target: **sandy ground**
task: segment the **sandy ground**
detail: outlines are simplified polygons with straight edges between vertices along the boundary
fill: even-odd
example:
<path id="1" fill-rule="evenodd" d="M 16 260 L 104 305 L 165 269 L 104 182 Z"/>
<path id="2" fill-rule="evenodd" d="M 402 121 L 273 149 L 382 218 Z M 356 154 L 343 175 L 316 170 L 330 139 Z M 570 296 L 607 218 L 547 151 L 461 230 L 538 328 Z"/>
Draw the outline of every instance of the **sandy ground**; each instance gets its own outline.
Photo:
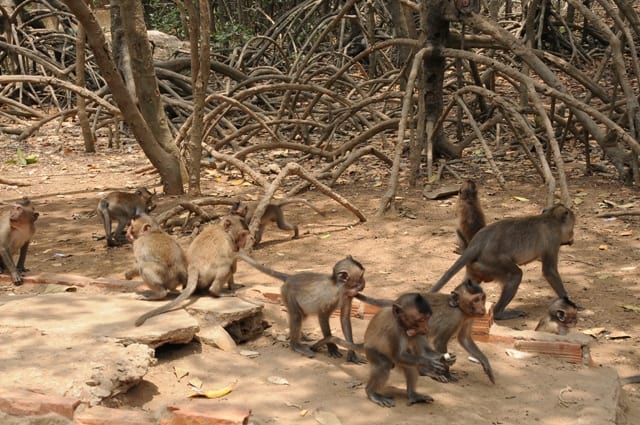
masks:
<path id="1" fill-rule="evenodd" d="M 541 356 L 517 360 L 508 357 L 500 344 L 480 344 L 495 369 L 497 385 L 490 384 L 479 366 L 467 361 L 460 346 L 451 344 L 460 359 L 454 367 L 462 379 L 456 384 L 440 384 L 426 378 L 420 381 L 419 390 L 434 396 L 434 404 L 405 407 L 403 378 L 394 371 L 388 389 L 396 398 L 396 408 L 382 409 L 365 400 L 363 385 L 369 368 L 319 354 L 313 359 L 306 359 L 288 350 L 286 312 L 277 304 L 266 304 L 265 317 L 271 326 L 262 337 L 239 347 L 260 353 L 255 359 L 238 353 L 227 353 L 195 342 L 184 346 L 163 347 L 157 350 L 158 363 L 139 386 L 108 404 L 152 410 L 186 396 L 188 380 L 199 379 L 207 389 L 233 384 L 234 391 L 216 402 L 240 403 L 253 409 L 255 423 L 328 423 L 334 414 L 343 423 L 414 423 L 418 420 L 441 418 L 461 424 L 492 423 L 571 424 L 603 385 L 597 371 L 611 367 L 622 376 L 640 373 L 640 312 L 626 307 L 639 305 L 640 216 L 600 219 L 594 215 L 603 211 L 603 201 L 640 206 L 638 190 L 620 186 L 608 176 L 583 177 L 579 162 L 568 165 L 571 195 L 578 201 L 575 245 L 561 248 L 560 272 L 571 296 L 583 307 L 576 332 L 603 328 L 592 343 L 593 369 Z M 291 241 L 289 233 L 269 228 L 253 257 L 275 269 L 292 272 L 310 270 L 328 273 L 335 262 L 350 253 L 366 266 L 367 293 L 390 298 L 406 290 L 424 290 L 431 286 L 454 260 L 455 198 L 428 202 L 418 190 L 403 190 L 396 209 L 383 219 L 373 218 L 387 181 L 354 173 L 343 178 L 335 189 L 359 207 L 370 220 L 357 226 L 355 217 L 324 195 L 312 192 L 303 195 L 329 214 L 325 218 L 306 208 L 287 207 L 287 216 L 300 225 L 301 239 Z M 25 167 L 0 163 L 1 176 L 30 183 L 25 187 L 0 186 L 0 202 L 5 205 L 25 195 L 30 196 L 41 215 L 26 265 L 33 271 L 63 272 L 120 278 L 132 261 L 131 246 L 107 249 L 94 208 L 103 191 L 157 185 L 157 176 L 133 172 L 145 162 L 137 148 L 86 155 L 74 144 L 63 146 L 38 138 L 24 149 L 39 154 L 39 162 Z M 544 207 L 544 188 L 537 178 L 517 176 L 503 191 L 489 174 L 476 173 L 487 220 L 536 213 Z M 539 263 L 525 265 L 522 286 L 511 306 L 527 311 L 527 317 L 500 323 L 515 329 L 533 329 L 554 295 L 541 275 Z M 203 193 L 212 196 L 258 196 L 258 188 L 211 170 L 203 172 Z M 640 386 L 628 385 L 623 388 L 624 407 L 620 413 L 620 423 L 640 423 Z M 238 293 L 252 297 L 252 285 L 280 286 L 278 282 L 241 263 L 235 280 L 246 285 Z M 39 285 L 1 286 L 2 295 L 40 292 Z M 315 320 L 307 320 L 304 330 L 311 339 L 319 339 L 320 331 Z M 356 340 L 362 337 L 367 321 L 356 319 L 354 325 Z M 158 213 L 175 204 L 175 199 L 160 196 Z M 484 284 L 490 301 L 497 300 L 498 288 L 492 283 Z M 15 154 L 15 147 L 9 144 L 1 152 L 6 159 Z M 289 385 L 277 385 L 268 380 L 273 376 L 286 379 Z M 190 235 L 175 235 L 183 246 L 188 246 Z M 340 335 L 339 323 L 334 320 L 333 330 Z M 458 184 L 450 178 L 445 184 Z"/>

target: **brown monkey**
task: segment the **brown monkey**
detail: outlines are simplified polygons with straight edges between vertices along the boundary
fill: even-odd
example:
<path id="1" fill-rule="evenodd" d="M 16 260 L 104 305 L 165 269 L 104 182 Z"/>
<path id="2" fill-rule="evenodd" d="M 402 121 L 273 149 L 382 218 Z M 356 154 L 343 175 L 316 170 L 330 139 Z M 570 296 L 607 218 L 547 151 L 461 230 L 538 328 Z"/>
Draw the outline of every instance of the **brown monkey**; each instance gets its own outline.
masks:
<path id="1" fill-rule="evenodd" d="M 495 378 L 490 363 L 472 338 L 472 325 L 475 317 L 483 317 L 486 313 L 486 296 L 481 286 L 466 278 L 450 295 L 435 293 L 422 294 L 429 303 L 433 312 L 429 322 L 429 329 L 428 338 L 421 340 L 421 348 L 426 355 L 430 355 L 434 350 L 438 353 L 444 354 L 448 352 L 448 342 L 456 334 L 458 342 L 469 354 L 479 361 L 491 382 L 495 384 Z M 446 362 L 446 369 L 445 373 L 435 375 L 424 368 L 420 369 L 421 373 L 430 376 L 442 382 L 450 382 L 458 380 L 449 372 L 449 365 L 455 361 L 455 356 Z M 360 294 L 355 297 L 368 303 L 382 307 L 391 305 L 392 301 L 372 298 Z"/>
<path id="2" fill-rule="evenodd" d="M 550 306 L 547 313 L 539 322 L 535 330 L 538 331 L 553 333 L 560 335 L 565 335 L 569 332 L 569 328 L 575 327 L 577 323 L 577 315 L 578 308 L 576 304 L 572 302 L 567 296 L 555 299 Z"/>
<path id="3" fill-rule="evenodd" d="M 126 240 L 124 234 L 125 228 L 131 219 L 135 216 L 139 216 L 151 212 L 155 207 L 153 200 L 153 194 L 145 188 L 139 188 L 134 193 L 116 191 L 108 194 L 103 198 L 99 202 L 96 210 L 103 223 L 107 242 L 107 246 L 118 246 L 123 244 Z M 111 232 L 111 225 L 113 220 L 117 220 L 118 224 L 114 233 Z"/>
<path id="4" fill-rule="evenodd" d="M 408 405 L 421 402 L 428 403 L 434 401 L 430 396 L 417 393 L 415 388 L 419 374 L 418 367 L 426 367 L 431 368 L 437 373 L 444 373 L 445 370 L 441 361 L 420 354 L 420 339 L 425 337 L 429 331 L 429 323 L 432 311 L 430 306 L 426 299 L 418 293 L 408 293 L 402 295 L 390 306 L 383 307 L 370 321 L 364 334 L 364 343 L 354 344 L 333 336 L 325 338 L 314 345 L 314 349 L 329 342 L 336 343 L 353 350 L 364 351 L 371 368 L 369 379 L 366 385 L 366 393 L 368 398 L 375 403 L 383 407 L 391 407 L 395 405 L 392 397 L 381 394 L 390 374 L 391 369 L 397 366 L 405 375 L 407 389 Z"/>
<path id="5" fill-rule="evenodd" d="M 148 300 L 157 300 L 165 298 L 169 290 L 175 290 L 178 286 L 187 284 L 187 264 L 185 255 L 182 249 L 175 239 L 162 230 L 152 217 L 144 214 L 132 218 L 126 235 L 133 243 L 133 252 L 136 263 L 136 267 L 129 270 L 125 273 L 125 278 L 130 279 L 139 275 L 150 290 L 142 293 L 141 298 Z"/>
<path id="6" fill-rule="evenodd" d="M 139 326 L 152 317 L 169 311 L 191 296 L 197 290 L 208 290 L 209 294 L 215 297 L 221 296 L 222 287 L 227 284 L 230 291 L 234 288 L 233 275 L 236 270 L 236 262 L 235 253 L 244 246 L 248 233 L 246 226 L 240 217 L 230 215 L 221 218 L 219 222 L 208 226 L 192 241 L 187 251 L 186 257 L 188 261 L 188 282 L 178 297 L 168 303 L 142 315 L 136 320 L 135 325 Z"/>
<path id="7" fill-rule="evenodd" d="M 25 263 L 28 248 L 31 240 L 35 232 L 35 222 L 39 216 L 39 212 L 35 212 L 30 200 L 26 196 L 13 205 L 10 210 L 4 211 L 0 216 L 0 272 L 5 270 L 11 275 L 14 285 L 18 286 L 22 284 L 22 273 L 26 272 Z M 13 257 L 19 250 L 18 264 L 14 263 Z"/>
<path id="8" fill-rule="evenodd" d="M 432 288 L 429 292 L 437 292 L 465 265 L 467 277 L 478 282 L 497 280 L 502 286 L 502 291 L 494 310 L 494 319 L 501 320 L 524 316 L 524 312 L 515 310 L 505 311 L 506 307 L 515 296 L 522 278 L 522 270 L 517 266 L 536 260 L 541 260 L 543 275 L 560 298 L 567 295 L 558 271 L 558 254 L 561 245 L 572 244 L 575 215 L 571 210 L 559 204 L 544 210 L 540 215 L 506 219 L 491 224 L 481 229 L 473 238 L 463 253 Z"/>
<path id="9" fill-rule="evenodd" d="M 299 233 L 298 226 L 290 223 L 286 221 L 282 208 L 283 206 L 294 203 L 302 203 L 308 206 L 318 213 L 324 216 L 324 213 L 318 209 L 313 204 L 302 198 L 290 198 L 282 200 L 276 201 L 268 204 L 261 219 L 258 231 L 255 238 L 256 246 L 260 242 L 265 228 L 268 223 L 275 222 L 280 230 L 294 230 L 293 239 L 299 238 Z M 259 202 L 254 201 L 249 202 L 237 202 L 233 204 L 230 213 L 244 217 L 246 224 L 250 223 Z"/>
<path id="10" fill-rule="evenodd" d="M 467 180 L 462 183 L 459 195 L 457 209 L 459 222 L 456 230 L 458 247 L 457 252 L 461 252 L 465 250 L 473 236 L 482 228 L 486 225 L 485 217 L 478 196 L 477 186 L 473 180 Z"/>
<path id="11" fill-rule="evenodd" d="M 284 282 L 281 288 L 281 295 L 289 316 L 290 338 L 291 349 L 308 357 L 314 357 L 315 353 L 307 346 L 300 342 L 302 322 L 304 318 L 310 315 L 317 315 L 324 338 L 331 336 L 329 320 L 332 313 L 339 306 L 342 331 L 347 341 L 353 342 L 351 322 L 350 317 L 352 298 L 365 287 L 364 268 L 361 263 L 349 256 L 335 264 L 331 275 L 307 272 L 290 275 L 273 270 L 259 263 L 244 253 L 239 253 L 238 257 L 262 272 Z M 347 355 L 347 362 L 362 363 L 366 361 L 350 349 Z M 342 355 L 335 344 L 327 343 L 330 357 L 341 357 Z"/>

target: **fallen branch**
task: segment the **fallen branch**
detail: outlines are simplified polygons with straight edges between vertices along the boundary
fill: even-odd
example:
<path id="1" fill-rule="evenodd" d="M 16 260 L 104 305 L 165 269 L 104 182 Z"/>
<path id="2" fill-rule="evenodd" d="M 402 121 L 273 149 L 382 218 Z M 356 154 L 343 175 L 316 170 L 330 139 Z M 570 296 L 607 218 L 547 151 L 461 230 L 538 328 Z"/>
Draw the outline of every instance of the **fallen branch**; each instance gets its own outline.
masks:
<path id="1" fill-rule="evenodd" d="M 14 186 L 28 186 L 31 184 L 29 183 L 21 182 L 0 177 L 0 184 L 2 184 Z"/>
<path id="2" fill-rule="evenodd" d="M 594 217 L 601 218 L 619 217 L 622 216 L 636 216 L 640 215 L 640 210 L 629 210 L 627 211 L 622 211 L 603 213 L 598 214 Z"/>

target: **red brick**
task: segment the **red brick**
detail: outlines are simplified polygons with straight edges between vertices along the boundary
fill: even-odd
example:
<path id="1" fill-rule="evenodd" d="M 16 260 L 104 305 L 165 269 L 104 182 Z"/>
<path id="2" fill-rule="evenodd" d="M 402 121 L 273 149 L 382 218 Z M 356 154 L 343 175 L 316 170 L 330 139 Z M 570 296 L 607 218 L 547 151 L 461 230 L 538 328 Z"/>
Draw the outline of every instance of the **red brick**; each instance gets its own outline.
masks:
<path id="1" fill-rule="evenodd" d="M 157 422 L 147 413 L 142 411 L 115 409 L 98 406 L 95 406 L 78 413 L 75 415 L 74 420 L 75 425 L 153 425 Z"/>
<path id="2" fill-rule="evenodd" d="M 0 411 L 10 415 L 19 416 L 28 416 L 43 415 L 49 413 L 56 413 L 72 420 L 76 407 L 80 404 L 80 400 L 53 395 L 48 395 L 43 393 L 38 390 L 16 389 L 0 389 Z"/>
<path id="3" fill-rule="evenodd" d="M 212 400 L 192 400 L 191 402 L 177 405 L 170 405 L 167 408 L 170 413 L 161 419 L 160 425 L 247 425 L 251 411 L 246 408 L 238 406 L 221 404 Z"/>
<path id="4" fill-rule="evenodd" d="M 547 341 L 517 341 L 514 345 L 515 348 L 522 351 L 535 352 L 543 354 L 547 354 L 567 361 L 573 363 L 583 363 L 583 349 L 582 345 L 578 343 Z"/>

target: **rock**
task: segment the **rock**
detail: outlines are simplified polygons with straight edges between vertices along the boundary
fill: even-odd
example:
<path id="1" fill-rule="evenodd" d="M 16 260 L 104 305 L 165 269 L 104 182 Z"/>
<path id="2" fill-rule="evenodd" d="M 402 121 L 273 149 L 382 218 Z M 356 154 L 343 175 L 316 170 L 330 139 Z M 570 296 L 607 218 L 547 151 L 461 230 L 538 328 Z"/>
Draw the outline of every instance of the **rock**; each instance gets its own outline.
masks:
<path id="1" fill-rule="evenodd" d="M 229 352 L 235 351 L 237 347 L 235 341 L 221 325 L 210 325 L 212 326 L 207 326 L 201 329 L 197 336 L 200 341 L 208 345 L 216 346 L 224 351 Z"/>

